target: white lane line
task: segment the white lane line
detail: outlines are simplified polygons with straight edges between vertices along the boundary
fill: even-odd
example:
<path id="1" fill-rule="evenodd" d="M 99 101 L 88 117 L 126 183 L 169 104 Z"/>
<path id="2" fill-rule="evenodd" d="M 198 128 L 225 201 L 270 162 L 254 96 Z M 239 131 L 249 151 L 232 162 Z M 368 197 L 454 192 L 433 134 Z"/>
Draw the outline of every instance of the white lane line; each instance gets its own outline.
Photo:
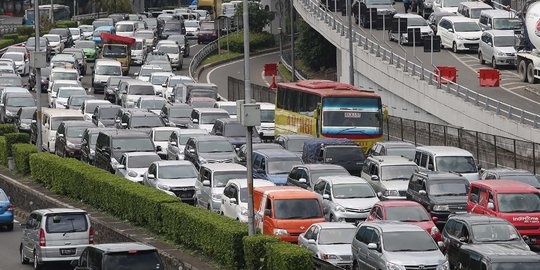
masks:
<path id="1" fill-rule="evenodd" d="M 505 87 L 509 85 L 516 85 L 516 84 L 520 85 L 523 83 L 521 82 L 514 82 L 516 81 L 512 82 L 506 82 L 506 80 L 503 84 L 502 82 L 501 85 L 505 86 Z"/>
<path id="2" fill-rule="evenodd" d="M 526 87 L 524 86 L 517 86 L 513 87 L 510 87 L 507 89 L 511 90 L 515 90 Z M 540 104 L 539 102 L 538 104 Z"/>
<path id="3" fill-rule="evenodd" d="M 238 60 L 221 65 L 215 67 L 210 70 L 207 74 L 206 78 L 206 82 L 208 83 L 212 82 L 210 80 L 211 75 L 215 70 L 228 66 L 244 61 L 244 59 L 239 59 L 241 60 Z M 275 52 L 273 52 L 256 56 L 250 58 L 250 61 L 254 59 L 255 59 L 263 57 L 274 54 L 279 54 L 279 51 Z"/>

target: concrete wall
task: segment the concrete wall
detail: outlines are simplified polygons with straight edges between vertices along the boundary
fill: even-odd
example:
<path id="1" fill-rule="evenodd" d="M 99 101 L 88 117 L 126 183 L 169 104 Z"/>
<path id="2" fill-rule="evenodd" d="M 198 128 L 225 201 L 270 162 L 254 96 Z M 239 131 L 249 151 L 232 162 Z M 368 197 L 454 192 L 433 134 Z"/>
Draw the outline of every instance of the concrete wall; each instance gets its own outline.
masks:
<path id="1" fill-rule="evenodd" d="M 354 68 L 358 78 L 368 78 L 382 88 L 402 98 L 409 103 L 413 104 L 435 117 L 451 125 L 496 135 L 512 137 L 540 142 L 540 130 L 532 128 L 528 125 L 521 124 L 483 109 L 471 103 L 466 102 L 462 99 L 430 85 L 425 81 L 404 72 L 401 68 L 391 65 L 355 44 L 354 49 Z M 294 0 L 295 9 L 306 22 L 324 36 L 340 50 L 341 60 L 338 56 L 338 79 L 343 82 L 348 82 L 348 39 L 338 33 L 305 9 L 299 0 Z M 397 116 L 402 116 L 396 109 Z M 389 104 L 391 108 L 394 104 Z"/>

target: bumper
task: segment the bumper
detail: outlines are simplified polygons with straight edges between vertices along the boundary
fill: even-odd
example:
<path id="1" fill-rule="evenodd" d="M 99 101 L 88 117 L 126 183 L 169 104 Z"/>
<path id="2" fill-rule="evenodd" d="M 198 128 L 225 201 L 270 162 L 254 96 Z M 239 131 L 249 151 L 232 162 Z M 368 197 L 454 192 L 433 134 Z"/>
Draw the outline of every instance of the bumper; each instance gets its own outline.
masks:
<path id="1" fill-rule="evenodd" d="M 366 220 L 369 214 L 369 210 L 368 212 L 358 213 L 352 212 L 346 211 L 348 212 L 332 212 L 332 213 L 338 221 L 342 222 L 353 223 L 357 223 L 357 222 Z"/>
<path id="2" fill-rule="evenodd" d="M 65 152 L 67 157 L 70 157 L 79 159 L 81 154 L 80 148 L 65 148 Z"/>
<path id="3" fill-rule="evenodd" d="M 58 246 L 42 247 L 38 247 L 36 250 L 38 257 L 39 262 L 54 262 L 67 261 L 78 260 L 82 252 L 88 245 L 78 245 L 76 246 Z M 61 249 L 71 249 L 75 247 L 75 254 L 71 255 L 61 255 L 60 252 Z"/>
<path id="4" fill-rule="evenodd" d="M 512 65 L 512 66 L 517 64 L 517 60 L 515 56 L 495 56 L 495 61 L 497 65 Z"/>
<path id="5" fill-rule="evenodd" d="M 5 211 L 4 213 L 0 214 L 0 224 L 13 224 L 14 220 L 13 212 L 11 211 Z"/>
<path id="6" fill-rule="evenodd" d="M 143 64 L 144 60 L 143 62 L 143 58 L 142 56 L 140 57 L 136 57 L 132 56 L 131 60 L 131 64 L 135 64 L 139 65 Z"/>
<path id="7" fill-rule="evenodd" d="M 474 41 L 468 40 L 458 40 L 456 41 L 457 49 L 460 50 L 478 50 L 479 46 L 479 42 L 478 40 Z"/>
<path id="8" fill-rule="evenodd" d="M 221 207 L 221 201 L 218 201 L 212 200 L 211 199 L 210 204 L 211 211 L 215 212 L 219 212 Z"/>

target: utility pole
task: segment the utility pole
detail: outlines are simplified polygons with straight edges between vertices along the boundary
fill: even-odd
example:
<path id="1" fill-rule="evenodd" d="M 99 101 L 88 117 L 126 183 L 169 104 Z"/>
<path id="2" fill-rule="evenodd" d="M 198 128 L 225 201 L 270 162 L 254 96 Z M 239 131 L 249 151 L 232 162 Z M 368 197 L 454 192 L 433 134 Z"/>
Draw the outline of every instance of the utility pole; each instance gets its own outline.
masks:
<path id="1" fill-rule="evenodd" d="M 36 119 L 37 125 L 37 137 L 36 139 L 37 151 L 40 152 L 42 151 L 42 127 L 40 123 L 42 122 L 41 91 L 41 68 L 36 66 L 35 71 L 35 83 L 34 88 L 36 93 L 37 101 L 37 115 Z M 33 62 L 35 66 L 36 60 L 35 62 L 36 55 L 40 55 L 40 21 L 39 4 L 39 0 L 34 0 L 34 11 L 35 33 L 35 52 L 33 56 L 34 60 Z"/>
<path id="2" fill-rule="evenodd" d="M 354 58 L 353 51 L 352 20 L 352 15 L 351 17 L 352 10 L 351 1 L 353 0 L 345 0 L 346 2 L 346 13 L 348 20 L 348 27 L 349 47 L 349 63 L 350 61 L 349 70 L 349 84 L 354 86 Z"/>
<path id="3" fill-rule="evenodd" d="M 50 1 L 51 5 L 50 3 L 51 6 L 49 12 L 49 20 L 52 24 L 54 22 L 54 18 L 53 14 L 54 8 L 54 0 L 52 0 Z"/>
<path id="4" fill-rule="evenodd" d="M 291 76 L 291 81 L 294 82 L 296 81 L 295 57 L 294 30 L 294 9 L 293 0 L 290 0 L 290 8 L 291 34 Z"/>

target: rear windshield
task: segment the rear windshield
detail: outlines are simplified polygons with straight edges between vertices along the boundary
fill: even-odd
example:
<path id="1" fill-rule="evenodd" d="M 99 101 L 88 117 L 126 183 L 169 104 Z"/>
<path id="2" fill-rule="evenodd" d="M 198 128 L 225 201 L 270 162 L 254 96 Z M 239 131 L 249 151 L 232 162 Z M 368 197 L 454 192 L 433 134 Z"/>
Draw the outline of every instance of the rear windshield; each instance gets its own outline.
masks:
<path id="1" fill-rule="evenodd" d="M 137 251 L 139 252 L 121 253 L 112 253 L 104 255 L 103 270 L 147 270 L 161 270 L 165 269 L 163 264 L 159 255 L 156 251 Z"/>
<path id="2" fill-rule="evenodd" d="M 45 227 L 47 233 L 55 233 L 78 232 L 83 232 L 87 231 L 88 227 L 87 219 L 85 214 L 81 213 L 61 213 L 63 214 L 49 215 L 47 216 L 46 225 L 46 229 Z"/>
<path id="3" fill-rule="evenodd" d="M 128 94 L 131 95 L 155 95 L 154 88 L 150 85 L 134 85 L 130 87 L 129 86 L 129 90 Z"/>

